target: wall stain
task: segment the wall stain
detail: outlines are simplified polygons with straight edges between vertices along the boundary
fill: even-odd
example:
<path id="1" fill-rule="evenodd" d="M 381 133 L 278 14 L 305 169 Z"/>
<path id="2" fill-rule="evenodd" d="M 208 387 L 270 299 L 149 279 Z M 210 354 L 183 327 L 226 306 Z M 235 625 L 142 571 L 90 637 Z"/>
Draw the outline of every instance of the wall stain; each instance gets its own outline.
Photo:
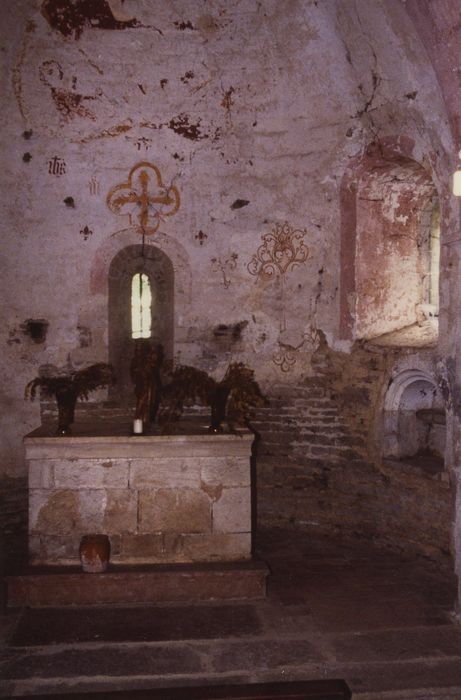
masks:
<path id="1" fill-rule="evenodd" d="M 192 30 L 196 30 L 190 21 L 191 20 L 186 20 L 188 21 L 175 21 L 174 24 L 177 29 L 183 31 L 187 29 Z"/>
<path id="2" fill-rule="evenodd" d="M 213 334 L 216 338 L 223 337 L 227 338 L 232 341 L 236 341 L 241 339 L 242 335 L 242 331 L 248 326 L 248 320 L 244 320 L 234 324 L 220 324 L 213 329 Z"/>
<path id="3" fill-rule="evenodd" d="M 79 51 L 84 57 L 90 66 L 100 75 L 104 75 L 104 71 L 93 61 L 83 49 L 79 47 Z"/>
<path id="4" fill-rule="evenodd" d="M 24 334 L 28 336 L 36 343 L 41 343 L 45 342 L 49 323 L 46 319 L 27 319 L 22 325 L 21 323 L 20 329 Z"/>
<path id="5" fill-rule="evenodd" d="M 18 334 L 18 330 L 15 328 L 9 330 L 8 336 L 8 340 L 6 341 L 7 345 L 11 346 L 22 343 L 21 342 L 21 341 L 17 334 Z"/>
<path id="6" fill-rule="evenodd" d="M 80 325 L 77 326 L 79 347 L 82 348 L 90 347 L 92 344 L 92 333 L 90 328 L 86 326 Z M 109 463 L 110 467 L 111 465 L 110 461 Z"/>
<path id="7" fill-rule="evenodd" d="M 232 105 L 233 107 L 234 102 L 232 98 L 232 95 L 235 91 L 234 87 L 230 86 L 228 90 L 224 92 L 224 94 L 223 98 L 221 102 L 221 106 L 228 112 L 230 112 Z"/>
<path id="8" fill-rule="evenodd" d="M 84 144 L 99 139 L 112 137 L 116 137 L 132 129 L 134 125 L 131 123 L 129 124 L 118 124 L 103 130 L 99 133 L 90 135 L 80 140 L 80 143 Z"/>
<path id="9" fill-rule="evenodd" d="M 215 270 L 221 272 L 222 276 L 222 286 L 226 289 L 228 289 L 231 283 L 231 279 L 227 275 L 228 272 L 235 270 L 237 265 L 238 255 L 235 251 L 226 258 L 224 260 L 220 257 L 213 257 L 211 261 Z"/>
<path id="10" fill-rule="evenodd" d="M 22 95 L 23 88 L 22 83 L 22 71 L 25 60 L 25 57 L 28 46 L 29 37 L 31 33 L 28 29 L 27 24 L 23 35 L 12 72 L 12 87 L 18 106 L 19 111 L 25 122 L 27 118 Z"/>
<path id="11" fill-rule="evenodd" d="M 50 89 L 52 99 L 58 111 L 66 122 L 77 116 L 90 119 L 94 122 L 96 119 L 95 114 L 81 103 L 85 100 L 96 100 L 97 96 L 86 96 L 64 88 L 60 84 L 64 78 L 64 72 L 60 64 L 55 60 L 48 60 L 43 62 L 39 68 L 40 82 Z M 77 83 L 77 78 L 72 75 L 72 85 L 74 91 Z"/>
<path id="12" fill-rule="evenodd" d="M 64 36 L 69 38 L 73 33 L 75 41 L 79 39 L 84 29 L 92 28 L 112 30 L 120 30 L 139 26 L 136 18 L 120 21 L 115 18 L 108 0 L 43 0 L 41 7 L 41 13 L 52 28 Z"/>
<path id="13" fill-rule="evenodd" d="M 152 122 L 151 122 L 144 120 L 139 123 L 140 128 L 141 127 L 147 128 L 155 130 L 162 128 L 162 124 L 158 125 Z"/>
<path id="14" fill-rule="evenodd" d="M 192 71 L 188 71 L 179 79 L 185 84 L 187 84 L 190 80 L 194 78 L 194 74 Z"/>
<path id="15" fill-rule="evenodd" d="M 240 199 L 236 199 L 229 208 L 233 209 L 233 210 L 242 208 L 246 206 L 250 203 L 249 200 Z"/>
<path id="16" fill-rule="evenodd" d="M 196 141 L 203 139 L 208 138 L 208 134 L 205 134 L 200 131 L 200 125 L 201 121 L 199 118 L 196 123 L 191 123 L 189 115 L 182 113 L 176 117 L 172 118 L 168 124 L 169 128 L 173 130 L 177 134 L 182 136 L 185 138 Z"/>
<path id="17" fill-rule="evenodd" d="M 212 37 L 216 33 L 220 26 L 213 16 L 210 14 L 204 14 L 199 17 L 197 21 L 197 27 L 202 33 L 203 37 Z"/>

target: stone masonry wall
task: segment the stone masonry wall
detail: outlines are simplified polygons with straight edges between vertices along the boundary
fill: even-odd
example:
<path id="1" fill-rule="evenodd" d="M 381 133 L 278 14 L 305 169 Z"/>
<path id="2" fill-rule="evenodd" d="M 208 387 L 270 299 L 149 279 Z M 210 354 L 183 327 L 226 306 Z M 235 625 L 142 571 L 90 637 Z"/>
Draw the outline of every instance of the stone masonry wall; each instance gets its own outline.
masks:
<path id="1" fill-rule="evenodd" d="M 276 386 L 268 408 L 259 410 L 253 424 L 261 435 L 258 451 L 258 521 L 260 525 L 298 525 L 340 535 L 350 535 L 434 555 L 449 553 L 453 512 L 452 493 L 447 472 L 432 477 L 404 463 L 384 461 L 375 446 L 374 435 L 382 404 L 379 399 L 389 378 L 389 371 L 399 351 L 359 347 L 350 355 L 330 351 L 325 345 L 313 358 L 313 375 L 296 387 L 281 384 Z"/>
<path id="2" fill-rule="evenodd" d="M 27 516 L 28 502 L 27 479 L 23 478 L 5 478 L 0 481 L 0 532 L 5 535 L 17 534 L 21 532 L 27 531 Z"/>

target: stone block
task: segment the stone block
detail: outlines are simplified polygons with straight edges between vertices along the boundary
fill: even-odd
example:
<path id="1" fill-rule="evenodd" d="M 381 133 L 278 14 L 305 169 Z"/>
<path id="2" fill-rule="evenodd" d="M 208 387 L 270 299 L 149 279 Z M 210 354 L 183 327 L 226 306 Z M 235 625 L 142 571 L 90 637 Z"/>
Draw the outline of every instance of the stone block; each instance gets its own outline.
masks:
<path id="1" fill-rule="evenodd" d="M 164 558 L 164 553 L 163 536 L 160 534 L 123 534 L 118 539 L 117 547 L 114 551 L 114 555 L 110 559 L 116 563 L 119 560 L 125 563 L 137 563 L 141 562 L 150 563 L 162 562 Z"/>
<path id="2" fill-rule="evenodd" d="M 54 473 L 52 465 L 49 460 L 31 460 L 29 464 L 28 484 L 30 488 L 49 489 L 54 487 Z"/>
<path id="3" fill-rule="evenodd" d="M 207 561 L 232 561 L 249 559 L 251 556 L 251 533 L 221 533 L 217 534 L 191 535 L 187 534 L 182 537 L 182 554 L 183 560 L 192 562 Z"/>
<path id="4" fill-rule="evenodd" d="M 125 490 L 117 490 L 105 491 L 101 489 L 71 490 L 36 490 L 31 491 L 29 500 L 30 506 L 30 531 L 50 535 L 78 533 L 83 534 L 98 532 L 108 534 L 135 531 L 137 520 L 137 501 L 135 493 Z"/>
<path id="5" fill-rule="evenodd" d="M 44 489 L 35 489 L 30 491 L 29 498 L 29 529 L 31 533 L 38 532 L 45 534 L 72 533 L 77 529 L 80 523 L 80 501 L 78 492 L 66 490 L 57 491 Z"/>
<path id="6" fill-rule="evenodd" d="M 109 490 L 105 495 L 105 508 L 101 527 L 100 531 L 108 535 L 119 533 L 123 534 L 136 532 L 138 512 L 137 493 L 125 490 Z"/>
<path id="7" fill-rule="evenodd" d="M 213 501 L 219 500 L 221 498 L 223 490 L 223 485 L 218 481 L 201 481 L 201 487 L 202 491 Z"/>
<path id="8" fill-rule="evenodd" d="M 84 490 L 76 491 L 79 499 L 79 519 L 77 524 L 77 528 L 82 534 L 104 532 L 102 525 L 103 518 L 106 508 L 107 500 L 107 496 L 106 492 L 100 489 L 86 489 Z"/>
<path id="9" fill-rule="evenodd" d="M 145 489 L 174 488 L 181 489 L 194 488 L 198 489 L 200 484 L 200 469 L 198 464 L 198 460 L 193 460 L 185 458 L 153 458 L 151 459 L 141 459 L 131 460 L 129 481 L 130 488 L 139 489 Z"/>
<path id="10" fill-rule="evenodd" d="M 139 520 L 138 529 L 139 533 L 156 532 L 190 532 L 194 533 L 207 532 L 211 531 L 211 512 L 210 499 L 202 492 L 162 490 L 154 491 L 147 490 L 139 492 Z"/>
<path id="11" fill-rule="evenodd" d="M 129 465 L 128 460 L 120 459 L 69 459 L 67 460 L 49 460 L 49 463 L 53 465 L 54 471 L 54 479 L 56 487 L 68 489 L 101 488 L 127 488 L 128 484 L 128 475 Z"/>
<path id="12" fill-rule="evenodd" d="M 251 496 L 249 488 L 229 488 L 223 490 L 221 498 L 213 503 L 213 532 L 251 532 Z"/>
<path id="13" fill-rule="evenodd" d="M 163 533 L 163 546 L 164 556 L 167 561 L 171 562 L 182 561 L 182 545 L 183 535 L 171 532 Z"/>
<path id="14" fill-rule="evenodd" d="M 32 564 L 37 565 L 80 565 L 79 552 L 79 547 L 81 535 L 75 532 L 71 534 L 45 535 L 33 535 L 29 537 L 29 559 Z"/>
<path id="15" fill-rule="evenodd" d="M 241 456 L 233 458 L 220 457 L 210 458 L 200 458 L 200 471 L 201 481 L 206 484 L 210 483 L 212 484 L 219 483 L 226 487 L 229 486 L 250 486 L 250 461 L 249 456 Z"/>

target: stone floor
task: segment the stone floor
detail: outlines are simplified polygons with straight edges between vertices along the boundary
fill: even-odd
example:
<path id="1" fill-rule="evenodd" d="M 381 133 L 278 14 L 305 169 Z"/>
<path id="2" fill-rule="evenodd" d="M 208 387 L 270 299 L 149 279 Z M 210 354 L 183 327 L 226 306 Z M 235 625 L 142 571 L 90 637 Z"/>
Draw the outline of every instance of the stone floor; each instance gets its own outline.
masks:
<path id="1" fill-rule="evenodd" d="M 192 605 L 70 608 L 60 609 L 9 610 L 1 617 L 2 654 L 0 670 L 0 696 L 9 697 L 44 694 L 60 696 L 82 692 L 131 689 L 231 682 L 235 683 L 328 678 L 344 678 L 352 689 L 354 700 L 461 699 L 461 628 L 454 624 L 452 614 L 455 596 L 455 580 L 448 562 L 436 562 L 373 548 L 359 541 L 338 542 L 306 533 L 279 530 L 260 533 L 258 551 L 272 569 L 266 600 Z"/>

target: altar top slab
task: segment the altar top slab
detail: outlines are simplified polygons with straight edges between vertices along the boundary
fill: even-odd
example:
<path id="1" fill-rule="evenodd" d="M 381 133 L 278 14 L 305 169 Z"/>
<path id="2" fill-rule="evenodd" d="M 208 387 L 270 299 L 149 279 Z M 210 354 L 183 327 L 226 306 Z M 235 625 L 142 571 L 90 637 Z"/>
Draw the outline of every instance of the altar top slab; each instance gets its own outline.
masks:
<path id="1" fill-rule="evenodd" d="M 225 430 L 221 433 L 208 433 L 208 424 L 203 419 L 182 421 L 174 426 L 174 432 L 162 435 L 156 426 L 149 434 L 135 435 L 131 434 L 131 425 L 112 424 L 107 422 L 82 422 L 73 424 L 71 434 L 66 436 L 55 436 L 56 424 L 42 425 L 24 437 L 24 442 L 28 459 L 39 459 L 53 456 L 66 457 L 108 457 L 115 456 L 132 458 L 145 456 L 205 456 L 230 454 L 235 455 L 248 454 L 254 436 L 249 430 L 241 429 L 235 431 Z"/>

